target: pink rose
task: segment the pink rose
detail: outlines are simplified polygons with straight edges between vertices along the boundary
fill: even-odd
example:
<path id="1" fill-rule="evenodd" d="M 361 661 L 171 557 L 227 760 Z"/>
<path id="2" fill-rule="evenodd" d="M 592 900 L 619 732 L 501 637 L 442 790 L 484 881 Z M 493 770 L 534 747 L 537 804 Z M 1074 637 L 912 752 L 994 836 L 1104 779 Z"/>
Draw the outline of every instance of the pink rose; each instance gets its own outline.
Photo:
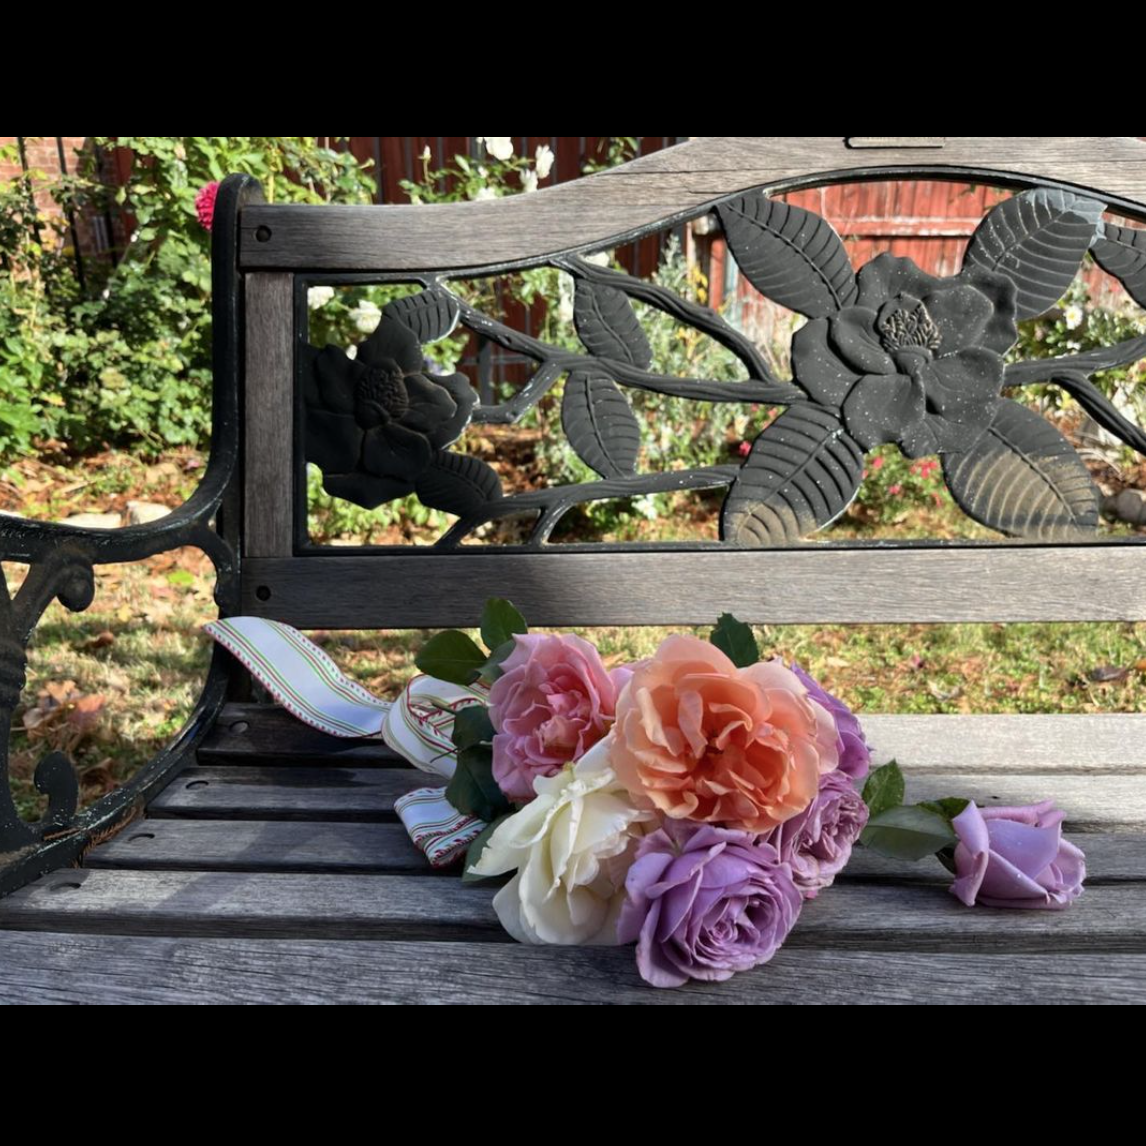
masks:
<path id="1" fill-rule="evenodd" d="M 1065 814 L 1049 800 L 1032 806 L 978 808 L 973 802 L 951 821 L 960 841 L 955 848 L 956 879 L 949 890 L 967 906 L 978 904 L 992 907 L 1062 909 L 1081 893 L 1086 872 L 1084 852 L 1061 836 L 1061 824 Z"/>
<path id="2" fill-rule="evenodd" d="M 516 635 L 514 650 L 502 664 L 503 674 L 491 687 L 489 714 L 496 733 L 493 740 L 493 776 L 508 799 L 524 803 L 534 799 L 534 778 L 555 775 L 565 764 L 576 760 L 606 735 L 613 723 L 617 696 L 629 670 L 607 671 L 593 645 L 574 635 L 528 635 Z"/>

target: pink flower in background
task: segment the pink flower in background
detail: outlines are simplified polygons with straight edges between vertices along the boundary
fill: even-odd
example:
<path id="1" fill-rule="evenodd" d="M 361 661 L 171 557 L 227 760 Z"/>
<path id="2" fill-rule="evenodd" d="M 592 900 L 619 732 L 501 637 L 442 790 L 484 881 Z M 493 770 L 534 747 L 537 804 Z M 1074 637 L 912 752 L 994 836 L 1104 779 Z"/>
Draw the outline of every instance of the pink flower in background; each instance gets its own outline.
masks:
<path id="1" fill-rule="evenodd" d="M 206 230 L 211 232 L 216 199 L 220 183 L 212 182 L 200 189 L 195 198 L 195 205 L 199 221 Z"/>
<path id="2" fill-rule="evenodd" d="M 1064 814 L 1050 800 L 1031 806 L 978 808 L 973 802 L 951 822 L 960 840 L 955 849 L 956 879 L 949 890 L 967 906 L 981 905 L 1010 908 L 1063 909 L 1081 893 L 1086 872 L 1084 852 L 1060 835 Z"/>
<path id="3" fill-rule="evenodd" d="M 489 716 L 496 732 L 493 741 L 493 776 L 508 799 L 523 802 L 534 799 L 534 778 L 554 775 L 566 764 L 577 759 L 606 735 L 613 723 L 617 695 L 630 674 L 627 670 L 607 671 L 594 645 L 574 635 L 516 635 L 514 650 L 502 664 L 503 675 L 491 686 Z"/>
<path id="4" fill-rule="evenodd" d="M 752 446 L 750 442 L 746 441 L 741 441 L 737 447 L 737 451 L 741 457 L 747 457 L 751 452 Z"/>

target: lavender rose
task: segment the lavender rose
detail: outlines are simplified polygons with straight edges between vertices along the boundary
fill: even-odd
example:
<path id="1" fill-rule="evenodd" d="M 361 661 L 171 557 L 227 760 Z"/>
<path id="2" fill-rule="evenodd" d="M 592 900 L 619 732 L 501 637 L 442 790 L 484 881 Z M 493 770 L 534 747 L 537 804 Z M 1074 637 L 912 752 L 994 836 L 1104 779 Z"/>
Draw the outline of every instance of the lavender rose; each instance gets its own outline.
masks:
<path id="1" fill-rule="evenodd" d="M 747 832 L 668 818 L 661 829 L 642 839 L 626 880 L 627 899 L 621 910 L 616 934 L 620 943 L 637 941 L 637 961 L 641 977 L 656 987 L 675 987 L 691 979 L 719 981 L 769 960 L 784 941 L 799 915 L 802 901 L 787 864 L 782 862 L 775 848 Z"/>
<path id="2" fill-rule="evenodd" d="M 868 820 L 868 808 L 849 778 L 837 771 L 821 776 L 818 795 L 803 812 L 759 837 L 777 849 L 780 859 L 791 866 L 793 881 L 805 899 L 815 898 L 819 890 L 830 885 L 847 864 L 853 847 Z"/>
<path id="3" fill-rule="evenodd" d="M 1061 837 L 1061 824 L 1065 814 L 1050 801 L 1028 806 L 978 808 L 973 802 L 951 821 L 960 841 L 955 848 L 956 879 L 949 890 L 968 906 L 980 905 L 1009 908 L 1062 909 L 1081 894 L 1085 871 L 1085 856 L 1079 848 Z"/>
<path id="4" fill-rule="evenodd" d="M 505 795 L 513 801 L 528 802 L 534 798 L 534 779 L 557 774 L 567 763 L 575 761 L 607 734 L 613 723 L 617 696 L 627 676 L 619 681 L 616 671 L 610 675 L 594 646 L 576 635 L 516 635 L 514 649 L 502 664 L 503 675 L 491 686 L 488 711 L 496 734 L 493 740 L 493 776 Z"/>
<path id="5" fill-rule="evenodd" d="M 869 771 L 871 757 L 859 720 L 844 702 L 828 692 L 813 678 L 798 665 L 794 664 L 790 667 L 808 689 L 811 698 L 823 706 L 834 718 L 837 726 L 839 761 L 838 770 L 855 779 L 863 779 Z"/>

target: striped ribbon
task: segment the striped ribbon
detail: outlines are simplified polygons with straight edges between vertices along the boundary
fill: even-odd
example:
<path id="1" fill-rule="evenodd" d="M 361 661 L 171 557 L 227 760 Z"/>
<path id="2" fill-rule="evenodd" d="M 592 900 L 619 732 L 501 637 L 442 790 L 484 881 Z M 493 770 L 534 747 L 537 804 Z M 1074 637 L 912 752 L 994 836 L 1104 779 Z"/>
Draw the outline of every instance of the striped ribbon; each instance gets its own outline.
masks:
<path id="1" fill-rule="evenodd" d="M 395 703 L 381 700 L 344 675 L 326 653 L 297 630 L 281 622 L 255 617 L 235 617 L 208 623 L 204 630 L 237 658 L 285 709 L 302 721 L 333 736 L 347 738 L 382 738 L 388 746 L 418 769 L 449 779 L 457 766 L 451 735 L 455 715 L 461 708 L 488 702 L 488 690 L 484 685 L 460 686 L 423 675 L 410 680 Z M 395 807 L 414 843 L 424 851 L 433 866 L 444 866 L 459 858 L 485 826 L 484 822 L 456 811 L 445 798 L 443 788 L 419 788 L 398 799 Z"/>
<path id="2" fill-rule="evenodd" d="M 486 826 L 483 821 L 458 812 L 445 797 L 443 788 L 418 788 L 396 799 L 395 808 L 415 845 L 422 849 L 433 867 L 446 867 L 463 858 L 469 846 Z"/>

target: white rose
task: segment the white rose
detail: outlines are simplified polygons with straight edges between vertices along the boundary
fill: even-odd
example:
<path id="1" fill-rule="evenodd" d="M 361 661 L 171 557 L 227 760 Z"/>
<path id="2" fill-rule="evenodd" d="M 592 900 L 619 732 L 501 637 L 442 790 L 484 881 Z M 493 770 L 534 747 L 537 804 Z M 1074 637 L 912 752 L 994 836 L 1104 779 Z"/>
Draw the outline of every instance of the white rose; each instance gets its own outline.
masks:
<path id="1" fill-rule="evenodd" d="M 550 174 L 555 157 L 554 151 L 546 145 L 541 145 L 536 149 L 535 158 L 535 168 L 538 179 L 544 179 Z"/>
<path id="2" fill-rule="evenodd" d="M 525 171 L 521 178 L 523 193 L 531 193 L 537 191 L 538 187 L 538 175 L 533 171 Z"/>
<path id="3" fill-rule="evenodd" d="M 505 161 L 513 157 L 514 151 L 511 137 L 478 137 L 484 144 L 487 151 L 495 158 L 501 161 Z"/>
<path id="4" fill-rule="evenodd" d="M 616 945 L 616 922 L 625 897 L 625 879 L 639 839 L 658 818 L 655 812 L 636 809 L 608 763 L 608 737 L 555 776 L 535 779 L 536 798 L 501 824 L 490 837 L 478 863 L 470 868 L 472 874 L 490 876 L 516 870 L 515 877 L 496 894 L 493 905 L 504 928 L 520 943 Z"/>
<path id="5" fill-rule="evenodd" d="M 307 300 L 309 309 L 316 310 L 324 306 L 334 298 L 335 292 L 333 287 L 325 286 L 315 286 L 309 288 Z"/>

